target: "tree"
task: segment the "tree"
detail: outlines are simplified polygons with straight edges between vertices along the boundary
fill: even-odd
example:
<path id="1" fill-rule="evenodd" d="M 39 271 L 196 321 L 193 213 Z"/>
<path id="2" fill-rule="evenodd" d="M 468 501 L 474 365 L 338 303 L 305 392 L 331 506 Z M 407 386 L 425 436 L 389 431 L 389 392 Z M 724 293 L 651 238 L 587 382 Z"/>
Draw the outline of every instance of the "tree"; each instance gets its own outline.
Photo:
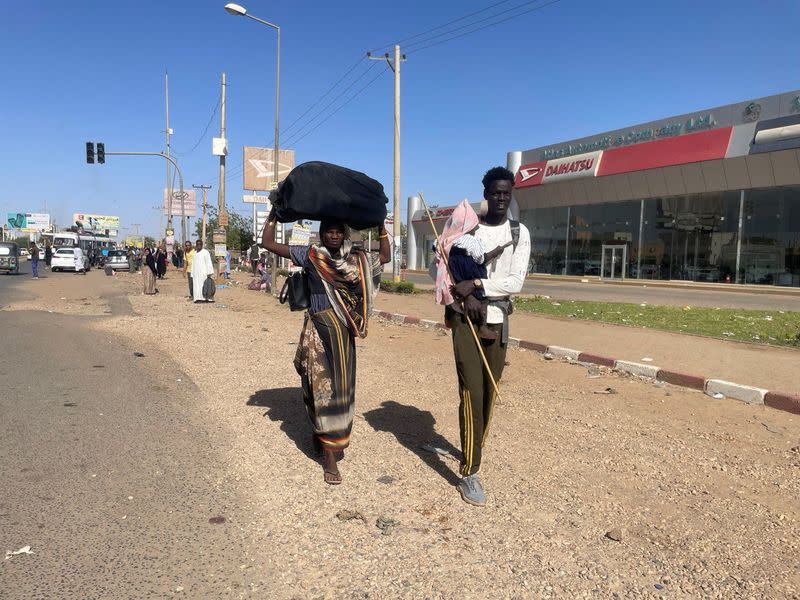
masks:
<path id="1" fill-rule="evenodd" d="M 144 239 L 144 246 L 147 247 L 152 248 L 156 246 L 157 242 L 155 238 L 149 236 L 145 236 Z"/>
<path id="2" fill-rule="evenodd" d="M 253 223 L 252 218 L 244 216 L 233 211 L 228 211 L 228 225 L 226 228 L 226 244 L 228 249 L 242 251 L 246 250 L 252 245 L 254 240 L 253 231 Z M 204 246 L 209 249 L 213 249 L 213 230 L 219 227 L 218 212 L 216 208 L 209 207 L 207 214 L 207 238 L 204 242 Z M 199 239 L 202 234 L 202 223 L 199 219 L 196 223 L 196 234 Z"/>

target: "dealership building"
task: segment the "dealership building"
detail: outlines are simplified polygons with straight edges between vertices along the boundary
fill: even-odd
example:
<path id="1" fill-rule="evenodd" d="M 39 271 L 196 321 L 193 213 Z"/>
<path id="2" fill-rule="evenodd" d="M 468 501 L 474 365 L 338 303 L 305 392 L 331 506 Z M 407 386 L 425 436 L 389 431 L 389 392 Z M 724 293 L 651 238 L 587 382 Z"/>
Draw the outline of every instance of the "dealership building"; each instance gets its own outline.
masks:
<path id="1" fill-rule="evenodd" d="M 507 155 L 508 166 L 516 175 L 513 212 L 530 230 L 532 246 L 530 272 L 542 274 L 800 286 L 800 90 L 686 114 Z M 432 259 L 433 232 L 417 197 L 411 197 L 408 206 L 408 267 L 425 268 Z M 435 209 L 434 218 L 440 230 L 453 207 Z"/>

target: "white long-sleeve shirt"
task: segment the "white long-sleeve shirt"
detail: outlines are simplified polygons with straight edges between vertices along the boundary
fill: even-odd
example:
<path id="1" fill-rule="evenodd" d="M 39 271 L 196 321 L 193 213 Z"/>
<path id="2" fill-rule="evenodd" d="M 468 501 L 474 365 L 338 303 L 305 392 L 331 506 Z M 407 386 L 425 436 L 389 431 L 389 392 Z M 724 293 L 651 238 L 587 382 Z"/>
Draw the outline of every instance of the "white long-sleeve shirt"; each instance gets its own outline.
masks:
<path id="1" fill-rule="evenodd" d="M 530 235 L 528 229 L 520 223 L 519 239 L 516 248 L 510 245 L 506 247 L 500 256 L 486 264 L 487 272 L 487 278 L 482 280 L 482 287 L 487 298 L 505 297 L 519 293 L 522 289 L 527 272 L 530 255 Z M 475 235 L 482 243 L 484 248 L 494 248 L 512 241 L 510 223 L 507 219 L 503 224 L 495 226 L 480 224 Z M 487 323 L 503 323 L 503 313 L 498 307 L 491 306 L 487 307 Z"/>

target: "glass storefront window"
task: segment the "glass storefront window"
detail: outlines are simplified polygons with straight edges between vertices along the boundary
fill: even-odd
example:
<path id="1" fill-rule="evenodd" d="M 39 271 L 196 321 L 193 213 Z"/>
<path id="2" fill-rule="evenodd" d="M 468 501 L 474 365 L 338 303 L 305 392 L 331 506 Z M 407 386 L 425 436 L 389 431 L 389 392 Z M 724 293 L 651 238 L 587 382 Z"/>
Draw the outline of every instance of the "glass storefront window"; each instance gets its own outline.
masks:
<path id="1" fill-rule="evenodd" d="M 739 192 L 701 194 L 646 200 L 644 213 L 642 253 L 642 278 L 716 282 L 722 281 L 735 282 L 736 247 L 737 243 Z"/>
<path id="2" fill-rule="evenodd" d="M 786 286 L 800 286 L 800 188 L 792 187 L 763 190 L 752 190 L 745 192 L 743 219 L 743 229 L 740 264 L 740 273 L 744 283 L 749 283 Z"/>
<path id="3" fill-rule="evenodd" d="M 643 211 L 641 253 L 639 258 L 639 228 L 641 201 L 533 209 L 521 211 L 521 220 L 530 229 L 532 245 L 530 272 L 559 275 L 600 276 L 603 269 L 602 245 L 626 246 L 627 252 L 626 276 L 630 278 L 757 284 L 800 287 L 800 186 L 745 191 L 742 218 L 742 233 L 738 278 L 736 270 L 741 191 L 718 192 L 644 200 Z M 567 220 L 571 225 L 567 247 Z"/>
<path id="4" fill-rule="evenodd" d="M 638 240 L 638 228 L 640 213 L 640 202 L 624 202 L 620 203 L 572 206 L 571 211 L 571 227 L 567 275 L 596 276 L 601 275 L 602 245 L 607 244 L 627 247 L 628 265 L 626 265 L 626 276 L 632 276 L 631 261 L 635 267 L 635 251 Z"/>
<path id="5" fill-rule="evenodd" d="M 529 230 L 531 238 L 531 252 L 529 272 L 534 273 L 561 275 L 563 271 L 565 257 L 567 221 L 568 209 L 564 207 L 548 207 L 521 211 L 520 220 Z"/>

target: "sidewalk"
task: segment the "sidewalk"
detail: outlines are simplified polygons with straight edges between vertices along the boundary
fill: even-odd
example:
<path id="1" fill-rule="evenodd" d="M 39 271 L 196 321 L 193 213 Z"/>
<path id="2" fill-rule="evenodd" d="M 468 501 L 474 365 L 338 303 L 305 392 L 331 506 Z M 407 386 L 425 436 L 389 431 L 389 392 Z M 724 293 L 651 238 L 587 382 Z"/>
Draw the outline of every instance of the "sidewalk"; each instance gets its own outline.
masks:
<path id="1" fill-rule="evenodd" d="M 577 349 L 583 352 L 641 363 L 643 358 L 653 358 L 646 362 L 668 370 L 739 383 L 800 396 L 800 379 L 797 374 L 800 363 L 800 351 L 759 345 L 753 345 L 696 336 L 592 322 L 553 318 L 518 312 L 510 317 L 510 333 L 513 337 L 538 343 Z M 443 308 L 435 304 L 431 294 L 406 295 L 379 293 L 374 309 L 439 321 L 443 321 Z"/>
<path id="2" fill-rule="evenodd" d="M 536 273 L 529 273 L 526 277 L 526 281 L 578 283 L 598 285 L 631 286 L 635 287 L 646 286 L 655 288 L 700 290 L 712 292 L 741 293 L 788 296 L 800 299 L 800 288 L 767 285 L 747 284 L 734 284 L 718 282 L 699 282 L 676 280 L 657 280 L 628 278 L 624 279 L 602 279 L 597 276 L 586 276 L 556 275 Z M 401 272 L 419 275 L 428 276 L 427 270 L 405 270 Z"/>

